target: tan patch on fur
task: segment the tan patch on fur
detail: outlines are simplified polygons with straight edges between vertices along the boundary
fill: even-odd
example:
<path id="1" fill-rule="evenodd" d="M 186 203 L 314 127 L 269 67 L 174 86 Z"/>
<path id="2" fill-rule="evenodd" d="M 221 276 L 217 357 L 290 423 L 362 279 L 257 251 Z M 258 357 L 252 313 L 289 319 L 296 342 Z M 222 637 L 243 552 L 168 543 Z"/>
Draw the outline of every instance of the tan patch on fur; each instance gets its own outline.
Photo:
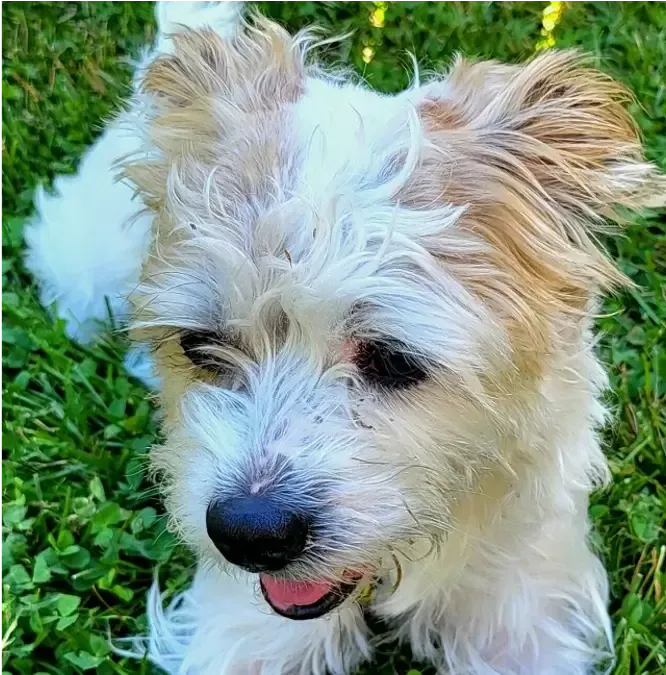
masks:
<path id="1" fill-rule="evenodd" d="M 142 89 L 151 95 L 155 108 L 148 131 L 152 157 L 128 162 L 126 173 L 137 186 L 151 208 L 158 212 L 157 227 L 165 230 L 165 219 L 177 228 L 179 215 L 187 211 L 209 222 L 218 217 L 223 221 L 238 216 L 236 207 L 259 197 L 269 198 L 276 181 L 280 182 L 289 166 L 288 140 L 285 136 L 290 105 L 299 99 L 303 91 L 305 40 L 303 36 L 292 37 L 276 24 L 257 17 L 252 25 L 246 25 L 236 38 L 225 40 L 211 30 L 189 31 L 173 35 L 174 53 L 158 58 L 149 66 L 142 82 Z M 206 212 L 214 200 L 218 213 Z"/>
<path id="2" fill-rule="evenodd" d="M 652 165 L 644 161 L 635 124 L 622 105 L 628 98 L 627 91 L 602 73 L 583 67 L 573 52 L 549 52 L 520 67 L 488 62 L 475 64 L 458 59 L 441 91 L 432 83 L 418 109 L 431 145 L 424 150 L 420 167 L 399 198 L 400 203 L 423 209 L 441 203 L 466 204 L 468 210 L 446 242 L 432 243 L 447 268 L 491 308 L 508 327 L 516 350 L 538 363 L 538 355 L 553 349 L 553 340 L 571 328 L 573 319 L 588 312 L 597 292 L 626 280 L 597 247 L 592 233 L 603 228 L 605 218 L 621 220 L 621 209 L 651 206 L 665 198 L 666 184 Z"/>
<path id="3" fill-rule="evenodd" d="M 459 128 L 462 126 L 463 122 L 457 114 L 453 106 L 441 101 L 424 100 L 419 106 L 419 113 L 427 128 L 441 132 L 447 130 Z"/>
<path id="4" fill-rule="evenodd" d="M 235 38 L 225 40 L 212 30 L 187 31 L 173 35 L 174 53 L 159 58 L 151 65 L 142 83 L 146 91 L 169 99 L 175 106 L 187 106 L 211 94 L 226 94 L 235 107 L 246 113 L 261 108 L 273 108 L 285 102 L 295 102 L 301 96 L 304 73 L 299 38 L 293 38 L 277 24 L 257 16 L 254 25 L 248 26 Z"/>

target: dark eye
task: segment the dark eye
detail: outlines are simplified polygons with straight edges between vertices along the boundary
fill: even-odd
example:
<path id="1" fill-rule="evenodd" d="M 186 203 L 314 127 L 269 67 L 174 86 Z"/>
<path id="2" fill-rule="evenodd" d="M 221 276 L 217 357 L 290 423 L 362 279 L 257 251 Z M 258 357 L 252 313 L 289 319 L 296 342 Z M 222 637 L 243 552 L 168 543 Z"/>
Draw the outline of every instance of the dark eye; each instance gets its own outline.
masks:
<path id="1" fill-rule="evenodd" d="M 366 381 L 375 386 L 381 386 L 391 389 L 405 388 L 417 384 L 426 378 L 427 374 L 415 356 L 405 352 L 399 344 L 376 341 L 360 343 L 356 356 L 355 362 Z"/>
<path id="2" fill-rule="evenodd" d="M 220 370 L 221 364 L 214 356 L 209 349 L 223 343 L 219 334 L 210 331 L 188 330 L 181 331 L 179 339 L 180 344 L 185 354 L 193 364 L 203 369 L 216 372 Z"/>

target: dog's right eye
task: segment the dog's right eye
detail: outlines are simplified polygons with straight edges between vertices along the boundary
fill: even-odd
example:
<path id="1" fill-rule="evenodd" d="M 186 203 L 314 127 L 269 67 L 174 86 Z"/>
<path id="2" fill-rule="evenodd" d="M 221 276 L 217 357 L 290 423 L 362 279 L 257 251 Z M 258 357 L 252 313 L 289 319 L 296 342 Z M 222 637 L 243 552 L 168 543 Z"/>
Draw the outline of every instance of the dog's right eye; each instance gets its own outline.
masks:
<path id="1" fill-rule="evenodd" d="M 221 344 L 221 340 L 219 334 L 207 331 L 193 330 L 189 329 L 181 332 L 179 339 L 180 345 L 188 359 L 196 366 L 203 369 L 216 372 L 220 370 L 222 364 L 210 353 L 210 347 Z"/>

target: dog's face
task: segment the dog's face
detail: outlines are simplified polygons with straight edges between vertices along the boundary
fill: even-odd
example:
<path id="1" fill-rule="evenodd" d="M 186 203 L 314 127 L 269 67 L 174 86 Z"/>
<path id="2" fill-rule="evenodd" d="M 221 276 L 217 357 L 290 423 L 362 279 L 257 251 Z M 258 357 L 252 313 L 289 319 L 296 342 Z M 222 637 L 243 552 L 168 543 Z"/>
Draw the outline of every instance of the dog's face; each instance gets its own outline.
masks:
<path id="1" fill-rule="evenodd" d="M 536 397 L 558 361 L 583 348 L 584 319 L 598 290 L 619 277 L 589 241 L 585 225 L 618 204 L 633 206 L 645 200 L 651 168 L 642 162 L 632 125 L 616 99 L 619 89 L 600 75 L 580 69 L 571 55 L 548 55 L 522 68 L 458 62 L 445 80 L 390 98 L 317 76 L 305 67 L 303 41 L 266 22 L 228 43 L 209 31 L 178 36 L 174 53 L 153 63 L 143 84 L 152 109 L 146 151 L 127 171 L 155 212 L 155 243 L 134 301 L 138 334 L 153 343 L 163 385 L 161 393 L 166 443 L 153 451 L 154 466 L 164 474 L 168 510 L 180 533 L 205 562 L 231 562 L 262 575 L 264 595 L 277 611 L 289 616 L 316 616 L 329 609 L 360 579 L 422 539 L 436 541 L 456 526 L 456 509 L 487 474 L 539 476 L 540 460 L 525 452 L 520 429 L 539 427 Z"/>

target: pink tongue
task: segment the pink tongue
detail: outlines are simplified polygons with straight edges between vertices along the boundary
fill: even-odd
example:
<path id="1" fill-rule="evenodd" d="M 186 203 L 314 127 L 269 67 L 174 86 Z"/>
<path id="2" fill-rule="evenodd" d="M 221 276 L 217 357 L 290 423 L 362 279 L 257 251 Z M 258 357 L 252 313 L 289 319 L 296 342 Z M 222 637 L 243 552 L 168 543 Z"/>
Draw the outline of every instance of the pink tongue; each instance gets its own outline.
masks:
<path id="1" fill-rule="evenodd" d="M 277 609 L 285 610 L 293 606 L 308 606 L 317 602 L 332 590 L 332 583 L 324 580 L 311 582 L 279 579 L 261 573 L 260 577 L 264 590 L 270 601 Z"/>

